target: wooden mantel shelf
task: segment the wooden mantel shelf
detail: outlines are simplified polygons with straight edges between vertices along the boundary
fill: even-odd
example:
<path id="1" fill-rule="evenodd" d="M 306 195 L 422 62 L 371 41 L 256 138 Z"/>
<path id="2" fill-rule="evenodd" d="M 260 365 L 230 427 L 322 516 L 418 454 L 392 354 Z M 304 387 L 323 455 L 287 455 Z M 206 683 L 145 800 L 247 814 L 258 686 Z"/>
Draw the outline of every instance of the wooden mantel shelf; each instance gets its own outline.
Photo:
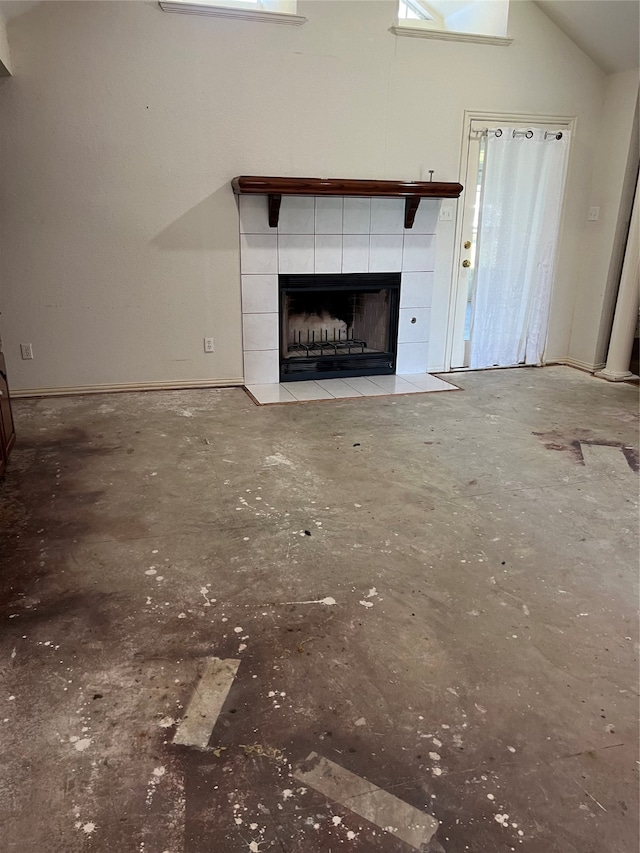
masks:
<path id="1" fill-rule="evenodd" d="M 405 198 L 405 228 L 409 229 L 413 227 L 417 209 L 422 198 L 459 198 L 463 188 L 460 183 L 440 182 L 424 182 L 377 180 L 331 179 L 250 176 L 238 176 L 232 180 L 233 191 L 237 194 L 263 194 L 268 196 L 268 214 L 270 227 L 277 228 L 282 195 L 339 196 L 370 197 L 396 197 Z"/>

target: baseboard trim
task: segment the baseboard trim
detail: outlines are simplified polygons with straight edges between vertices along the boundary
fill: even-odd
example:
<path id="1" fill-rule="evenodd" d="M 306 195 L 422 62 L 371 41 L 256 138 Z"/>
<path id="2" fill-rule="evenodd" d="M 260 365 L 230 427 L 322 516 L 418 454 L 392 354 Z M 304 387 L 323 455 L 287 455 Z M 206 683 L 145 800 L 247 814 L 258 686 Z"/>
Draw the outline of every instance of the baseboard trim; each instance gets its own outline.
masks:
<path id="1" fill-rule="evenodd" d="M 586 362 L 568 357 L 560 359 L 556 359 L 545 361 L 545 365 L 551 365 L 556 364 L 569 366 L 586 372 L 593 373 L 604 368 L 606 363 L 597 363 L 595 364 Z"/>
<path id="2" fill-rule="evenodd" d="M 59 396 L 68 396 L 130 392 L 179 390 L 217 388 L 242 387 L 245 381 L 241 378 L 223 380 L 192 380 L 137 383 L 130 383 L 78 386 L 51 388 L 22 389 L 18 390 L 11 389 L 11 398 L 21 398 Z"/>

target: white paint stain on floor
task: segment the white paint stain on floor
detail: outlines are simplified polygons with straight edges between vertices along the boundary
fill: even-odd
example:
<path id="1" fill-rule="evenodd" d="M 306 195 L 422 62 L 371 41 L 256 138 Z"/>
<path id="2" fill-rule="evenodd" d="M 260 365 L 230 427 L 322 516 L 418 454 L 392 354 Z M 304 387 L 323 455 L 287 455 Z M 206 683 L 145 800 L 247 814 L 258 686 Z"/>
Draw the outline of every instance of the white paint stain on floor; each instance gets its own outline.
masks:
<path id="1" fill-rule="evenodd" d="M 166 771 L 164 765 L 153 769 L 152 773 L 147 786 L 146 804 L 151 805 L 155 791 Z"/>
<path id="2" fill-rule="evenodd" d="M 294 463 L 282 454 L 278 452 L 277 453 L 270 455 L 266 457 L 263 463 L 264 467 L 271 467 L 275 466 L 280 465 L 288 467 L 293 468 L 295 467 Z"/>
<path id="3" fill-rule="evenodd" d="M 75 750 L 79 752 L 85 752 L 92 743 L 92 738 L 86 737 L 81 738 L 77 736 L 73 736 L 68 739 L 73 743 Z"/>

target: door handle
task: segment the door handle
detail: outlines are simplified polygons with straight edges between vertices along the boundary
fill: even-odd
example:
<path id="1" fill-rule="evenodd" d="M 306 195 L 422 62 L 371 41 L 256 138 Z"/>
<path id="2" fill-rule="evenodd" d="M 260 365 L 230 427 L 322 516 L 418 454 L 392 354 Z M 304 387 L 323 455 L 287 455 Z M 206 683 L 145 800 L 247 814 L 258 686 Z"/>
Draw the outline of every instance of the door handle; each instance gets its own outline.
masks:
<path id="1" fill-rule="evenodd" d="M 464 268 L 468 268 L 472 265 L 471 264 L 470 260 L 465 260 L 461 263 Z"/>
<path id="2" fill-rule="evenodd" d="M 471 247 L 471 242 L 468 240 L 467 239 L 464 243 L 464 248 L 466 249 L 470 249 Z"/>

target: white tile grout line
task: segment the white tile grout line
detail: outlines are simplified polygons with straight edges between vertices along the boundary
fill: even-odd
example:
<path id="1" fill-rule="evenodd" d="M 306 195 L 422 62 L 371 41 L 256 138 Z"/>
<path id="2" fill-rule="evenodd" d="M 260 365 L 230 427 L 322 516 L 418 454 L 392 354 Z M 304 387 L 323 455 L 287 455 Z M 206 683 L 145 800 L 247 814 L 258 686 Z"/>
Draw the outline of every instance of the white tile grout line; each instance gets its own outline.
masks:
<path id="1" fill-rule="evenodd" d="M 412 806 L 373 784 L 312 751 L 306 760 L 305 765 L 309 769 L 299 769 L 293 774 L 297 780 L 309 786 L 388 833 L 392 834 L 417 850 L 422 850 L 432 840 L 439 826 L 438 821 L 432 816 Z"/>
<path id="2" fill-rule="evenodd" d="M 220 659 L 213 657 L 207 659 L 200 679 L 195 688 L 190 702 L 173 738 L 173 743 L 202 749 L 206 749 L 215 724 L 235 678 L 241 661 L 234 659 Z"/>

